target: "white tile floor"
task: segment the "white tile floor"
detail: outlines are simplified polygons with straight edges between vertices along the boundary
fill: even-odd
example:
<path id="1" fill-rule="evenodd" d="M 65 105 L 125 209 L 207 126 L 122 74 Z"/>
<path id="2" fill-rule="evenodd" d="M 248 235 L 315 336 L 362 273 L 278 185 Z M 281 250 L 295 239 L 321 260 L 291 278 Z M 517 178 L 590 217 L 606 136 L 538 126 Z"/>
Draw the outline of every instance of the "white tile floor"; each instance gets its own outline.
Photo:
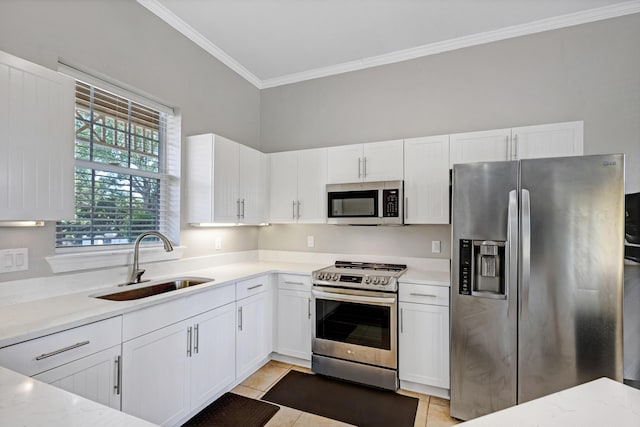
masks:
<path id="1" fill-rule="evenodd" d="M 255 399 L 259 399 L 277 382 L 291 370 L 295 370 L 307 373 L 313 373 L 308 369 L 275 361 L 270 361 L 231 392 Z M 457 421 L 449 417 L 449 400 L 402 390 L 397 392 L 419 399 L 419 402 L 414 427 L 447 427 L 457 424 Z M 280 405 L 280 409 L 266 425 L 266 427 L 340 427 L 349 426 L 349 424 L 286 407 Z"/>

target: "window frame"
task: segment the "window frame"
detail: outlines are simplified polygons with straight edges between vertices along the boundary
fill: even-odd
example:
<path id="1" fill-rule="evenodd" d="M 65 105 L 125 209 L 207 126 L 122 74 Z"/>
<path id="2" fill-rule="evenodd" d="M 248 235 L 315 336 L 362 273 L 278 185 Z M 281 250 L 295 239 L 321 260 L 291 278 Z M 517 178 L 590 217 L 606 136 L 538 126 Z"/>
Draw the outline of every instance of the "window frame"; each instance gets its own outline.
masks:
<path id="1" fill-rule="evenodd" d="M 166 134 L 166 141 L 161 150 L 160 159 L 164 164 L 163 171 L 155 176 L 161 176 L 160 197 L 159 208 L 166 224 L 159 230 L 168 236 L 173 243 L 176 250 L 170 253 L 165 253 L 160 242 L 153 242 L 145 239 L 141 252 L 145 261 L 151 261 L 181 258 L 184 248 L 179 245 L 180 233 L 180 195 L 181 115 L 178 109 L 169 107 L 144 93 L 101 75 L 91 74 L 77 66 L 73 66 L 60 62 L 57 70 L 75 79 L 158 111 L 167 115 Z M 54 223 L 55 247 L 55 255 L 46 258 L 54 272 L 71 271 L 129 264 L 134 242 L 97 245 L 73 246 L 57 246 L 57 223 Z M 107 163 L 97 163 L 74 158 L 74 168 L 83 167 L 99 170 L 114 169 Z M 135 176 L 148 176 L 153 174 L 137 169 Z M 105 256 L 107 252 L 110 256 Z"/>

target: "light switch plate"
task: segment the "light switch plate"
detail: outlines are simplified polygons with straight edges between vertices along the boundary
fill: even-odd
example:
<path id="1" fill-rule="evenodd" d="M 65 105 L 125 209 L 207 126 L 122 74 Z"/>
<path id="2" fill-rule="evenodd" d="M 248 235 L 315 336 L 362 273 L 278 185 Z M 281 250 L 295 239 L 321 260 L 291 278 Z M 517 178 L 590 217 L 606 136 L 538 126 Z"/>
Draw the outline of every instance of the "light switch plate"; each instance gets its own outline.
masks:
<path id="1" fill-rule="evenodd" d="M 432 241 L 432 253 L 440 253 L 441 251 L 441 241 Z"/>
<path id="2" fill-rule="evenodd" d="M 315 246 L 315 240 L 313 235 L 308 235 L 307 238 L 307 247 L 312 248 Z"/>
<path id="3" fill-rule="evenodd" d="M 28 248 L 18 248 L 14 249 L 10 249 L 0 250 L 0 273 L 5 273 L 19 271 L 28 270 Z"/>
<path id="4" fill-rule="evenodd" d="M 222 246 L 222 241 L 221 237 L 217 236 L 219 237 L 215 237 L 215 250 L 221 250 Z"/>

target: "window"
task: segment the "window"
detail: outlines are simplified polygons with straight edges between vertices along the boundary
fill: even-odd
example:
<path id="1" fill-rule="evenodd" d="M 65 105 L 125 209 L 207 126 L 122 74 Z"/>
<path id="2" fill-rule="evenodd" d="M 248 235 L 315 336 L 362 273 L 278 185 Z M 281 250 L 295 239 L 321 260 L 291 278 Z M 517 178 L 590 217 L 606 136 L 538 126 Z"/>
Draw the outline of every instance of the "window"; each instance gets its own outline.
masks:
<path id="1" fill-rule="evenodd" d="M 133 243 L 139 234 L 148 230 L 156 230 L 165 233 L 176 243 L 179 232 L 179 222 L 177 218 L 179 183 L 177 171 L 179 162 L 179 133 L 175 128 L 175 119 L 172 115 L 147 106 L 141 103 L 81 81 L 76 81 L 75 133 L 75 219 L 58 222 L 56 229 L 56 244 L 57 248 L 113 245 Z"/>

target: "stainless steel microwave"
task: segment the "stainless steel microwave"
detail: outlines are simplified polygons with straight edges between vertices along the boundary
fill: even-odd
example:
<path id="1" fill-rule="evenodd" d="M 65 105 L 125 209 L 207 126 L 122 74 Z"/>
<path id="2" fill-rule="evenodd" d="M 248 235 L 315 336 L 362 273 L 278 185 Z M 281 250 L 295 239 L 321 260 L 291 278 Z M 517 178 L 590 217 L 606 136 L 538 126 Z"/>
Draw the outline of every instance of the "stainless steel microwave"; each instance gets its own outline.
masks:
<path id="1" fill-rule="evenodd" d="M 369 182 L 342 184 L 327 184 L 327 191 L 328 223 L 344 225 L 403 225 L 403 181 L 380 181 L 378 182 Z"/>

